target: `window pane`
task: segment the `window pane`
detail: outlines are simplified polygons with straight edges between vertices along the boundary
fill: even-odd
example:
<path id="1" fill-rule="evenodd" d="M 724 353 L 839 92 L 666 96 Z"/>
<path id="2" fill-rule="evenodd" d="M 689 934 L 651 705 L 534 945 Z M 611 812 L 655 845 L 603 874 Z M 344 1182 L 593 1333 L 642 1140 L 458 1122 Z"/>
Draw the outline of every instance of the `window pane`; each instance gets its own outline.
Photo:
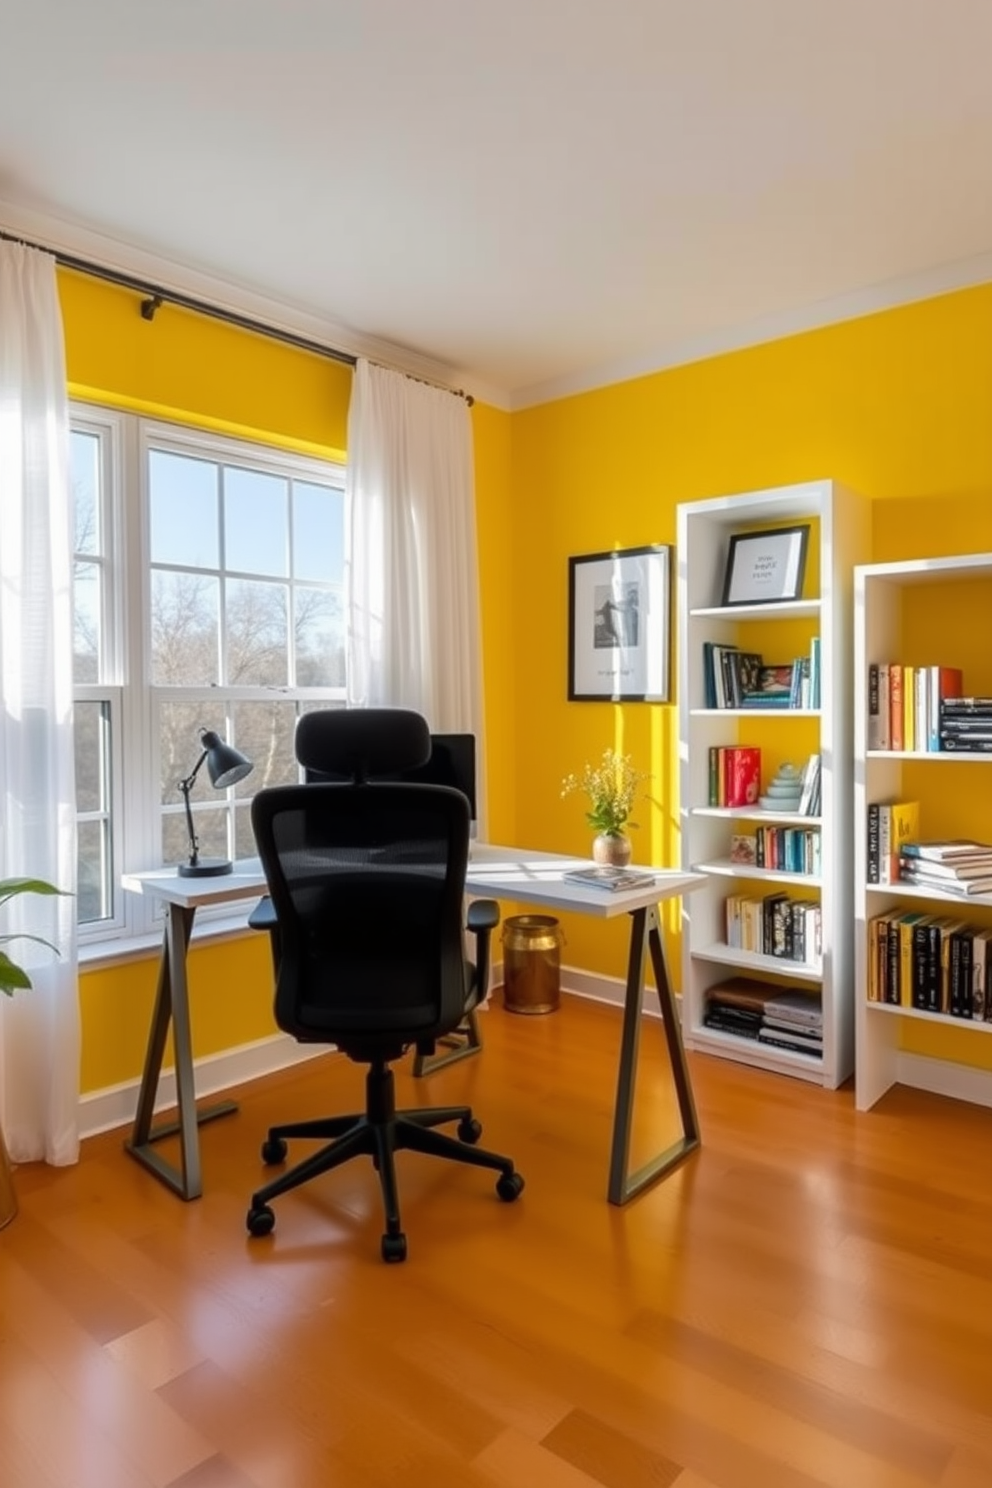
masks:
<path id="1" fill-rule="evenodd" d="M 235 808 L 235 858 L 240 859 L 257 857 L 258 853 L 251 825 L 249 805 L 245 804 Z"/>
<path id="2" fill-rule="evenodd" d="M 283 478 L 233 467 L 224 467 L 225 568 L 229 570 L 286 577 L 288 571 L 288 482 Z"/>
<path id="3" fill-rule="evenodd" d="M 218 466 L 212 462 L 154 450 L 149 454 L 149 491 L 151 559 L 153 563 L 166 563 L 198 568 L 217 568 L 219 564 L 218 526 Z"/>
<path id="4" fill-rule="evenodd" d="M 101 598 L 102 572 L 99 564 L 76 559 L 74 566 L 74 644 L 73 676 L 76 683 L 94 683 L 102 680 L 100 673 L 101 639 Z"/>
<path id="5" fill-rule="evenodd" d="M 293 571 L 296 578 L 344 584 L 344 493 L 339 489 L 295 480 L 293 484 Z"/>
<path id="6" fill-rule="evenodd" d="M 229 809 L 224 806 L 217 809 L 199 809 L 194 814 L 194 830 L 196 834 L 199 855 L 203 857 L 227 858 L 232 856 L 228 843 L 228 831 Z M 184 813 L 168 813 L 163 815 L 162 832 L 162 862 L 170 864 L 189 860 L 189 846 Z"/>
<path id="7" fill-rule="evenodd" d="M 74 736 L 77 809 L 83 813 L 108 811 L 110 807 L 110 710 L 109 703 L 100 701 L 82 701 L 76 703 L 74 709 Z"/>
<path id="8" fill-rule="evenodd" d="M 74 548 L 77 553 L 99 555 L 103 552 L 100 521 L 101 511 L 99 499 L 100 483 L 100 438 L 96 435 L 73 429 L 70 436 L 70 476 L 74 507 L 74 521 L 75 525 Z"/>
<path id="9" fill-rule="evenodd" d="M 296 681 L 298 686 L 344 687 L 345 683 L 345 623 L 342 601 L 336 594 L 299 585 L 295 592 Z"/>
<path id="10" fill-rule="evenodd" d="M 229 685 L 286 685 L 288 681 L 287 621 L 286 591 L 285 586 L 245 580 L 230 580 L 227 585 L 227 665 L 225 682 Z"/>
<path id="11" fill-rule="evenodd" d="M 177 703 L 163 702 L 158 711 L 159 729 L 159 758 L 161 763 L 160 792 L 163 806 L 168 806 L 183 801 L 178 782 L 191 775 L 204 748 L 200 734 L 202 729 L 214 729 L 223 739 L 227 738 L 227 722 L 223 701 L 219 697 L 216 703 Z M 192 801 L 217 802 L 223 794 L 214 790 L 205 764 L 200 767 L 190 795 Z"/>
<path id="12" fill-rule="evenodd" d="M 238 797 L 247 797 L 268 786 L 296 783 L 299 779 L 299 770 L 295 758 L 294 745 L 297 711 L 293 701 L 273 700 L 264 702 L 237 704 L 234 709 L 236 747 L 253 762 L 254 770 L 234 788 Z"/>
<path id="13" fill-rule="evenodd" d="M 84 924 L 110 918 L 113 914 L 113 880 L 110 827 L 109 819 L 79 822 L 77 832 L 77 923 Z"/>
<path id="14" fill-rule="evenodd" d="M 157 572 L 152 573 L 152 681 L 158 685 L 186 686 L 215 685 L 219 680 L 219 582 L 204 575 Z"/>

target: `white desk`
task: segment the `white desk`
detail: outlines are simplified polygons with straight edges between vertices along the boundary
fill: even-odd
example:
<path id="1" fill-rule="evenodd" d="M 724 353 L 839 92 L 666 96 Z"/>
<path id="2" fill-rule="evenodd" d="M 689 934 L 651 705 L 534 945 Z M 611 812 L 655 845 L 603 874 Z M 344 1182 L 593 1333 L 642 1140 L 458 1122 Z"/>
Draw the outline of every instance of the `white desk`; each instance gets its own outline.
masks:
<path id="1" fill-rule="evenodd" d="M 659 901 L 687 893 L 705 881 L 705 875 L 653 868 L 655 884 L 639 889 L 615 893 L 563 882 L 563 873 L 588 864 L 588 860 L 485 844 L 474 844 L 466 878 L 466 891 L 475 896 L 497 898 L 604 918 L 631 915 L 631 932 L 608 1189 L 609 1202 L 623 1204 L 678 1163 L 699 1144 L 699 1130 L 657 908 Z M 237 1110 L 231 1101 L 196 1109 L 186 962 L 194 916 L 198 907 L 255 899 L 268 888 L 258 859 L 239 862 L 232 874 L 215 878 L 181 878 L 173 868 L 124 876 L 122 888 L 161 900 L 167 913 L 155 1003 L 133 1131 L 125 1150 L 181 1197 L 189 1201 L 203 1193 L 197 1125 Z M 630 1135 L 646 956 L 650 954 L 683 1130 L 682 1138 L 632 1174 L 628 1172 Z M 173 1026 L 177 1097 L 177 1120 L 153 1129 L 152 1120 L 170 1021 Z M 153 1143 L 172 1133 L 180 1136 L 181 1168 L 176 1168 L 156 1151 Z"/>
<path id="2" fill-rule="evenodd" d="M 670 980 L 658 902 L 689 892 L 706 881 L 704 874 L 651 868 L 656 882 L 643 888 L 615 892 L 563 882 L 563 874 L 571 869 L 589 866 L 588 860 L 486 844 L 474 846 L 465 886 L 473 895 L 504 899 L 608 919 L 627 913 L 631 919 L 628 965 L 607 1196 L 610 1203 L 622 1205 L 665 1174 L 700 1144 L 699 1129 L 674 993 Z M 635 1171 L 629 1172 L 629 1152 L 646 958 L 650 954 L 667 1048 L 682 1124 L 682 1137 Z"/>

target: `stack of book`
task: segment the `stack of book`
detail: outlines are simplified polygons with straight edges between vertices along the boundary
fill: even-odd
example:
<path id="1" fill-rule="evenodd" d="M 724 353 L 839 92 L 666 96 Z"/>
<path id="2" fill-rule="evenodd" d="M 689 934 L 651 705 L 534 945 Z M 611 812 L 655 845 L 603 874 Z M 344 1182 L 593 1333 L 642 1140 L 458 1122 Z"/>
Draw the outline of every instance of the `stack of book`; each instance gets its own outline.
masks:
<path id="1" fill-rule="evenodd" d="M 992 752 L 992 697 L 973 696 L 969 697 L 947 697 L 940 701 L 940 747 L 941 751 L 987 753 Z"/>
<path id="2" fill-rule="evenodd" d="M 820 707 L 820 638 L 812 637 L 808 654 L 784 663 L 766 664 L 761 654 L 740 650 L 737 646 L 703 642 L 703 671 L 705 707 L 710 708 L 772 708 L 815 709 Z"/>
<path id="3" fill-rule="evenodd" d="M 868 922 L 868 1001 L 887 1003 L 926 1012 L 992 1023 L 992 930 L 951 917 L 918 912 L 889 911 Z"/>
<path id="4" fill-rule="evenodd" d="M 917 801 L 871 802 L 867 809 L 867 883 L 872 884 L 894 884 L 901 879 L 901 858 L 907 846 L 917 838 L 919 831 L 920 806 Z"/>
<path id="5" fill-rule="evenodd" d="M 964 692 L 961 668 L 943 665 L 921 666 L 891 662 L 869 664 L 868 672 L 867 744 L 869 751 L 884 750 L 915 752 L 937 752 L 945 747 L 941 735 L 941 722 L 945 708 Z"/>
<path id="6" fill-rule="evenodd" d="M 929 842 L 914 840 L 902 842 L 899 859 L 899 879 L 911 884 L 960 897 L 973 897 L 992 893 L 992 845 L 968 840 L 955 840 Z"/>
<path id="7" fill-rule="evenodd" d="M 731 949 L 792 961 L 819 969 L 822 963 L 822 918 L 820 902 L 815 899 L 793 899 L 782 892 L 773 892 L 759 899 L 743 894 L 730 894 L 725 901 L 726 941 Z"/>
<path id="8" fill-rule="evenodd" d="M 822 1004 L 820 998 L 800 991 L 784 991 L 769 999 L 764 1005 L 762 1026 L 757 1036 L 760 1042 L 820 1059 L 823 1054 L 823 1025 Z"/>
<path id="9" fill-rule="evenodd" d="M 711 1029 L 816 1058 L 823 1058 L 822 1005 L 819 996 L 738 976 L 717 984 L 708 990 L 703 1024 Z"/>

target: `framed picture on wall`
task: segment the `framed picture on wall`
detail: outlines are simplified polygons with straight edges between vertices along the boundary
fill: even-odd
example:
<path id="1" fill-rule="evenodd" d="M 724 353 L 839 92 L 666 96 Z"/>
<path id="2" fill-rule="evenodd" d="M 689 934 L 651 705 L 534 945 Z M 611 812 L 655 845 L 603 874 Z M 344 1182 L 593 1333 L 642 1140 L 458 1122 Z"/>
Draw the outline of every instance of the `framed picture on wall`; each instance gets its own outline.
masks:
<path id="1" fill-rule="evenodd" d="M 669 701 L 671 626 L 671 548 L 665 544 L 577 556 L 569 559 L 569 659 L 568 698 L 572 701 Z"/>
<path id="2" fill-rule="evenodd" d="M 726 569 L 722 602 L 723 606 L 777 603 L 798 599 L 802 593 L 809 529 L 808 523 L 793 526 L 731 535 Z"/>

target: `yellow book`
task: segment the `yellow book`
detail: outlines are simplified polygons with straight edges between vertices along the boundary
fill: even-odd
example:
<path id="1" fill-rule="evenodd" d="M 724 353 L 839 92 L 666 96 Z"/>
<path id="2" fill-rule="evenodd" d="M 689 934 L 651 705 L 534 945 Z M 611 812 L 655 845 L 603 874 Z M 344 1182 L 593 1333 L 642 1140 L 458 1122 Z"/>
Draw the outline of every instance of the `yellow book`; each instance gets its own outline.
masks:
<path id="1" fill-rule="evenodd" d="M 890 825 L 888 849 L 888 875 L 882 882 L 895 883 L 900 880 L 900 858 L 905 844 L 919 839 L 920 831 L 920 810 L 919 801 L 892 803 L 889 808 L 889 819 Z"/>
<path id="2" fill-rule="evenodd" d="M 903 750 L 912 751 L 916 748 L 915 709 L 915 690 L 914 681 L 916 669 L 912 666 L 903 664 Z"/>

